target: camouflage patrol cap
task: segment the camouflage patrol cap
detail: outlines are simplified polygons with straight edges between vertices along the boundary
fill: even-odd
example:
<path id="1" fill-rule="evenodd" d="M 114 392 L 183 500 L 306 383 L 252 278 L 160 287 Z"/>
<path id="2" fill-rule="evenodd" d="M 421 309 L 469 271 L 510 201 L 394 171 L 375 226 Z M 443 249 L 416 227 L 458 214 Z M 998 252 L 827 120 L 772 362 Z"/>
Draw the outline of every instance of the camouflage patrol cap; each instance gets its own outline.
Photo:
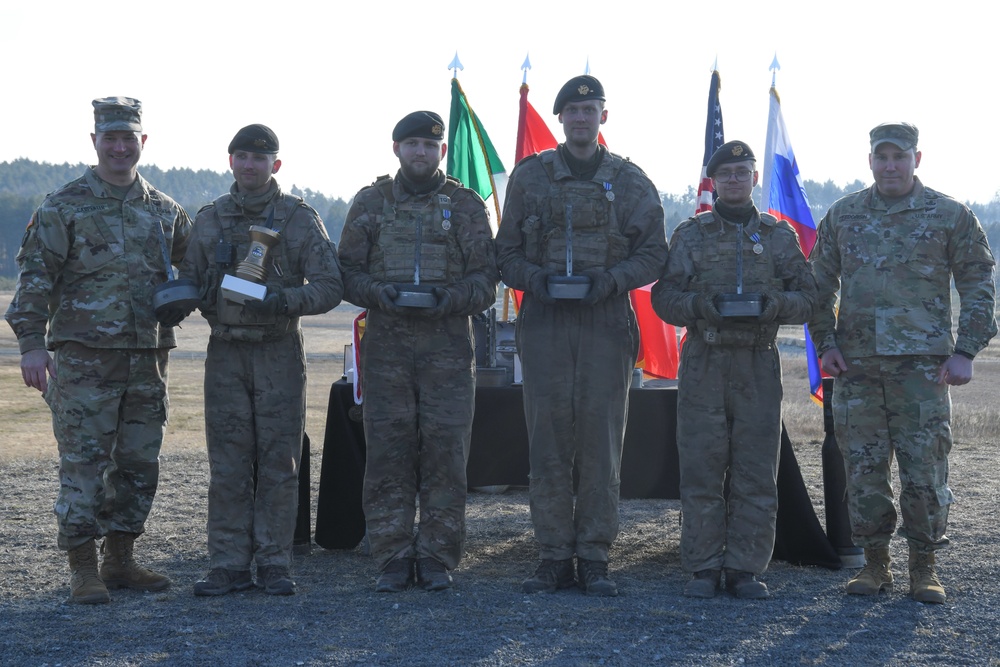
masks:
<path id="1" fill-rule="evenodd" d="M 749 145 L 744 142 L 736 140 L 725 143 L 713 153 L 706 167 L 706 175 L 712 177 L 719 167 L 725 164 L 750 160 L 755 162 L 755 156 Z"/>
<path id="2" fill-rule="evenodd" d="M 441 141 L 445 141 L 445 125 L 440 115 L 431 111 L 415 111 L 405 116 L 397 123 L 392 132 L 392 141 L 397 142 L 407 138 L 423 138 Z"/>
<path id="3" fill-rule="evenodd" d="M 571 79 L 563 85 L 556 97 L 553 109 L 555 115 L 560 114 L 563 108 L 567 103 L 588 100 L 595 100 L 606 101 L 605 94 L 602 84 L 594 77 L 590 75 L 581 75 Z"/>
<path id="4" fill-rule="evenodd" d="M 916 147 L 919 133 L 917 127 L 912 124 L 904 122 L 897 123 L 889 122 L 880 124 L 870 131 L 871 150 L 874 151 L 881 143 L 892 143 L 904 151 Z"/>
<path id="5" fill-rule="evenodd" d="M 240 129 L 229 145 L 228 151 L 231 156 L 237 150 L 263 154 L 278 154 L 279 145 L 278 138 L 272 130 L 263 124 L 252 124 Z"/>
<path id="6" fill-rule="evenodd" d="M 128 131 L 141 132 L 141 101 L 128 97 L 106 97 L 93 100 L 96 132 L 121 131 Z"/>

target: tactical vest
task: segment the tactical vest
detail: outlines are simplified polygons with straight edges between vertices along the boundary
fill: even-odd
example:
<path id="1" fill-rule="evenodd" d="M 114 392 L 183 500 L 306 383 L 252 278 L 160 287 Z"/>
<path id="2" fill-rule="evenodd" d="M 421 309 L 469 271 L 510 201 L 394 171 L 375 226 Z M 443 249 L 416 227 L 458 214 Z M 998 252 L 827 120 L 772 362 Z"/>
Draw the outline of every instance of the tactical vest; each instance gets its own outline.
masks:
<path id="1" fill-rule="evenodd" d="M 737 293 L 737 259 L 740 242 L 737 233 L 742 234 L 743 293 L 784 290 L 782 280 L 775 277 L 772 235 L 777 218 L 767 213 L 759 213 L 761 223 L 756 232 L 750 233 L 746 227 L 720 222 L 711 210 L 696 215 L 701 238 L 701 246 L 692 252 L 698 276 L 697 290 L 706 294 Z M 735 319 L 719 327 L 711 327 L 716 337 L 710 344 L 742 346 L 769 346 L 774 340 L 779 326 L 774 323 L 762 324 Z M 705 328 L 705 322 L 700 320 L 696 328 L 702 333 Z"/>
<path id="2" fill-rule="evenodd" d="M 218 271 L 213 271 L 214 284 L 208 287 L 217 295 L 216 302 L 217 323 L 212 321 L 213 334 L 223 338 L 259 342 L 278 338 L 297 327 L 297 319 L 280 314 L 272 318 L 261 318 L 245 309 L 242 305 L 225 299 L 221 292 L 222 279 L 226 274 L 235 275 L 238 263 L 245 259 L 250 246 L 249 224 L 233 223 L 237 216 L 221 215 L 219 210 L 226 210 L 230 195 L 223 195 L 212 203 L 214 217 L 219 229 L 219 243 L 228 243 L 234 248 L 233 263 L 226 267 L 216 267 Z M 303 200 L 296 196 L 283 193 L 273 203 L 274 217 L 271 228 L 279 234 L 279 241 L 269 251 L 265 268 L 268 272 L 266 282 L 268 287 L 296 287 L 302 284 L 294 274 L 292 260 L 288 253 L 288 245 L 284 238 L 284 228 L 298 207 L 304 205 Z M 262 217 L 253 224 L 263 224 L 266 218 Z"/>
<path id="3" fill-rule="evenodd" d="M 449 176 L 438 192 L 428 197 L 411 197 L 405 202 L 397 202 L 393 193 L 393 177 L 382 176 L 374 184 L 383 197 L 382 214 L 377 217 L 379 233 L 369 255 L 369 273 L 376 280 L 399 283 L 414 283 L 419 264 L 419 283 L 437 283 L 444 284 L 459 281 L 464 275 L 464 261 L 458 239 L 457 223 L 452 220 L 451 197 L 462 184 Z"/>
<path id="4" fill-rule="evenodd" d="M 736 229 L 742 233 L 743 292 L 759 292 L 783 289 L 782 281 L 775 276 L 771 237 L 777 219 L 768 213 L 760 213 L 761 225 L 756 231 L 759 240 L 754 240 L 746 228 L 718 221 L 711 210 L 697 214 L 702 241 L 700 250 L 695 260 L 699 276 L 699 291 L 706 293 L 735 293 L 737 284 L 737 251 L 739 244 Z M 718 232 L 720 224 L 725 231 L 724 236 Z M 760 252 L 754 252 L 755 246 L 759 246 Z"/>
<path id="5" fill-rule="evenodd" d="M 629 254 L 629 241 L 621 232 L 614 204 L 614 182 L 625 161 L 618 156 L 608 153 L 604 159 L 611 162 L 611 178 L 607 181 L 556 180 L 553 167 L 556 151 L 546 151 L 538 156 L 548 177 L 549 185 L 547 197 L 540 204 L 538 215 L 526 218 L 523 224 L 526 257 L 531 262 L 563 273 L 567 268 L 567 204 L 571 213 L 573 271 L 577 273 L 588 269 L 601 268 L 609 269 L 627 258 Z"/>

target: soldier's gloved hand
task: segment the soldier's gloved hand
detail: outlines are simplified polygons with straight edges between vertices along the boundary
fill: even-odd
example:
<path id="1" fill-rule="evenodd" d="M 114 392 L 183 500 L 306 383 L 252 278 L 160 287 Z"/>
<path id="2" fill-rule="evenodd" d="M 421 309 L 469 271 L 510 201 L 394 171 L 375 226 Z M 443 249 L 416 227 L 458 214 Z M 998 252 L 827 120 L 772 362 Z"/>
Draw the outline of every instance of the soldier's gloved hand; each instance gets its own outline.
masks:
<path id="1" fill-rule="evenodd" d="M 717 295 L 713 294 L 709 295 L 703 294 L 699 294 L 695 297 L 694 306 L 696 318 L 705 320 L 712 325 L 719 325 L 723 323 L 724 319 L 717 307 L 716 302 Z"/>
<path id="2" fill-rule="evenodd" d="M 785 295 L 781 292 L 768 291 L 763 294 L 764 303 L 762 311 L 758 318 L 758 323 L 771 323 L 777 319 L 785 301 Z"/>
<path id="3" fill-rule="evenodd" d="M 582 272 L 582 274 L 590 278 L 591 282 L 590 289 L 585 297 L 580 300 L 580 305 L 585 306 L 592 306 L 604 300 L 615 293 L 617 286 L 613 277 L 607 270 L 601 269 L 590 269 Z"/>
<path id="4" fill-rule="evenodd" d="M 244 303 L 245 309 L 255 315 L 260 319 L 273 319 L 280 313 L 286 312 L 287 302 L 285 297 L 280 289 L 276 288 L 268 290 L 263 300 L 249 300 Z"/>
<path id="5" fill-rule="evenodd" d="M 157 313 L 156 317 L 160 325 L 167 327 L 173 327 L 177 326 L 188 316 L 193 312 L 193 309 L 182 308 L 174 306 L 160 309 Z"/>
<path id="6" fill-rule="evenodd" d="M 548 280 L 549 276 L 555 275 L 556 271 L 549 269 L 540 269 L 533 274 L 529 280 L 529 287 L 528 291 L 540 302 L 544 304 L 551 305 L 557 301 L 548 294 Z"/>
<path id="7" fill-rule="evenodd" d="M 430 319 L 439 319 L 449 316 L 452 312 L 453 304 L 450 292 L 446 288 L 440 287 L 434 287 L 433 293 L 437 300 L 437 305 L 432 308 L 425 309 L 425 316 Z"/>
<path id="8" fill-rule="evenodd" d="M 401 307 L 395 304 L 395 300 L 398 296 L 398 292 L 395 286 L 391 284 L 384 284 L 379 291 L 378 296 L 379 309 L 387 313 L 399 315 L 402 311 Z"/>

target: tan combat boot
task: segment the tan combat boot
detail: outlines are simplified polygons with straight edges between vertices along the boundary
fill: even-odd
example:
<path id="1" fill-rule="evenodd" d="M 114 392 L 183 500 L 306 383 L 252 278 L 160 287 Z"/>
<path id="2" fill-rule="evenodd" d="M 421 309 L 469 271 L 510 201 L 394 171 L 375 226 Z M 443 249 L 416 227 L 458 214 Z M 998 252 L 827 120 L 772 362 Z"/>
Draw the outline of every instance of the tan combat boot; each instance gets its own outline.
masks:
<path id="1" fill-rule="evenodd" d="M 147 591 L 157 591 L 167 588 L 171 582 L 167 577 L 138 565 L 133 558 L 133 545 L 136 534 L 115 531 L 108 534 L 102 546 L 103 560 L 100 571 L 101 577 L 108 588 L 128 588 Z"/>
<path id="2" fill-rule="evenodd" d="M 73 549 L 68 552 L 68 559 L 71 570 L 71 593 L 70 602 L 86 604 L 98 604 L 110 602 L 110 596 L 106 586 L 98 574 L 97 556 L 95 542 L 92 538 L 82 545 Z"/>
<path id="3" fill-rule="evenodd" d="M 866 566 L 853 578 L 847 583 L 847 593 L 854 595 L 877 595 L 883 591 L 890 593 L 893 588 L 893 577 L 890 567 L 889 547 L 864 548 Z"/>
<path id="4" fill-rule="evenodd" d="M 911 547 L 909 553 L 910 594 L 913 599 L 920 602 L 943 604 L 946 600 L 946 593 L 935 571 L 935 553 L 919 553 Z"/>

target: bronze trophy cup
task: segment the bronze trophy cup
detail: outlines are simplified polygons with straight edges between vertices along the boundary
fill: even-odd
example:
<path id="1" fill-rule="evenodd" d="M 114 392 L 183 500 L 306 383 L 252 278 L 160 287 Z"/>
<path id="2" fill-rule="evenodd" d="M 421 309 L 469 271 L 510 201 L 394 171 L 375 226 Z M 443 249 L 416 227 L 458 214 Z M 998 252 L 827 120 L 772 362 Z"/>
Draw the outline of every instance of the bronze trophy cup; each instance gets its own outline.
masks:
<path id="1" fill-rule="evenodd" d="M 265 226 L 254 225 L 249 228 L 251 244 L 246 258 L 237 265 L 236 275 L 227 275 L 223 278 L 222 287 L 223 296 L 228 300 L 242 304 L 249 300 L 262 300 L 266 294 L 266 282 L 268 273 L 265 264 L 269 251 L 278 243 L 281 234 Z"/>

